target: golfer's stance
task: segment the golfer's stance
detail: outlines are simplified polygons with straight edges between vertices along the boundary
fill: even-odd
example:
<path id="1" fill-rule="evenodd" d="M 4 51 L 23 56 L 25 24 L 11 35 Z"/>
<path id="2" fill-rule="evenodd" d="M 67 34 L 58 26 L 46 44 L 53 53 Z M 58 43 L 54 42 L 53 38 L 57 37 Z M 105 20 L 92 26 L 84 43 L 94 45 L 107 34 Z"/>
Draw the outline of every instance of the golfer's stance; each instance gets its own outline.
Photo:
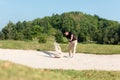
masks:
<path id="1" fill-rule="evenodd" d="M 76 51 L 77 41 L 77 37 L 73 34 L 71 32 L 65 31 L 64 34 L 66 38 L 67 38 L 69 42 L 68 47 L 69 57 L 73 57 L 75 55 Z"/>

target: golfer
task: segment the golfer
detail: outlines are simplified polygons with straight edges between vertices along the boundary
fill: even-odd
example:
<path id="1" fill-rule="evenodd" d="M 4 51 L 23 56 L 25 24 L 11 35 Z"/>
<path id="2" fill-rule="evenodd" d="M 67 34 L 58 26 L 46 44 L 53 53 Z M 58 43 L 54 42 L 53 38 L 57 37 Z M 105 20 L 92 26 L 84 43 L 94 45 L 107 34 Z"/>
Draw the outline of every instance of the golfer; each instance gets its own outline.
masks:
<path id="1" fill-rule="evenodd" d="M 69 57 L 74 57 L 74 56 L 76 52 L 77 41 L 77 37 L 73 34 L 71 32 L 65 31 L 64 30 L 64 34 L 66 38 L 67 38 L 69 43 L 68 46 Z"/>

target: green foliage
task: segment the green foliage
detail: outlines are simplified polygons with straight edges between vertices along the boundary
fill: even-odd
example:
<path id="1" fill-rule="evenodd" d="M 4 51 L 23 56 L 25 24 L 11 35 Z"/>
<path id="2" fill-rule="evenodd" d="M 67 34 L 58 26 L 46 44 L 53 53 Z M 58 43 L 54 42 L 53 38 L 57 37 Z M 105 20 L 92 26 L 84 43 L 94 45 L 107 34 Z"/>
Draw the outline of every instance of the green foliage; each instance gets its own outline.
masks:
<path id="1" fill-rule="evenodd" d="M 44 28 L 38 25 L 36 25 L 32 27 L 32 37 L 35 38 L 37 37 L 42 33 Z"/>
<path id="2" fill-rule="evenodd" d="M 65 43 L 66 41 L 63 36 L 62 32 L 58 31 L 55 35 L 55 38 L 56 42 L 61 43 Z"/>
<path id="3" fill-rule="evenodd" d="M 103 44 L 119 44 L 120 42 L 120 23 L 116 21 L 109 20 L 102 18 L 97 15 L 92 16 L 92 15 L 81 13 L 83 12 L 67 12 L 69 13 L 64 13 L 60 15 L 56 14 L 54 14 L 50 17 L 38 18 L 32 21 L 25 21 L 21 22 L 19 21 L 15 24 L 10 21 L 2 30 L 0 33 L 0 39 L 7 40 L 33 40 L 38 38 L 40 34 L 44 34 L 48 36 L 55 36 L 56 40 L 56 41 L 60 42 L 64 42 L 64 39 L 61 33 L 56 31 L 63 31 L 65 30 L 70 31 L 76 35 L 77 37 L 78 35 L 78 41 L 80 42 L 91 43 L 91 42 Z"/>
<path id="4" fill-rule="evenodd" d="M 55 36 L 55 38 L 56 42 L 61 43 L 63 42 L 63 37 L 62 33 L 58 32 L 57 32 Z"/>
<path id="5" fill-rule="evenodd" d="M 15 26 L 12 22 L 10 22 L 6 25 L 8 26 L 5 26 L 5 29 L 4 27 L 1 33 L 3 33 L 4 37 L 4 39 L 13 39 L 15 35 L 14 36 Z"/>
<path id="6" fill-rule="evenodd" d="M 38 42 L 41 43 L 46 43 L 47 42 L 46 37 L 47 36 L 43 34 L 38 37 Z"/>
<path id="7" fill-rule="evenodd" d="M 4 35 L 1 31 L 0 34 L 0 40 L 4 40 Z"/>

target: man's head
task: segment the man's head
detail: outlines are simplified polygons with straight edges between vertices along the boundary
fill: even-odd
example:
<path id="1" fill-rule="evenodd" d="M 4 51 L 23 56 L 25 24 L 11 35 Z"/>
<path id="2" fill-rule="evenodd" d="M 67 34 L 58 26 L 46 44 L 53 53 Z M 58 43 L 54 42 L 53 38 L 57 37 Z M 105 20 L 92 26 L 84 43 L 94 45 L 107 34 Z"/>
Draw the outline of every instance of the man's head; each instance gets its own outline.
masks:
<path id="1" fill-rule="evenodd" d="M 69 33 L 70 32 L 66 31 L 64 33 L 65 36 L 69 35 Z"/>

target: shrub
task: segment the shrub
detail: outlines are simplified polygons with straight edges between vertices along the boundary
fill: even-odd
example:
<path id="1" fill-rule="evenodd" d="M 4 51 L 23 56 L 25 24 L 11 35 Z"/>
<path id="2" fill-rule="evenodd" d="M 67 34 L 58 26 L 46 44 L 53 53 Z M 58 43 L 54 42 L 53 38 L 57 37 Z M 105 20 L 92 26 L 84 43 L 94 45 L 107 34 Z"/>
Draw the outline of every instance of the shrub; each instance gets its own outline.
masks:
<path id="1" fill-rule="evenodd" d="M 62 32 L 58 31 L 55 36 L 55 38 L 56 42 L 61 43 L 67 43 L 69 41 L 63 36 Z"/>
<path id="2" fill-rule="evenodd" d="M 46 43 L 47 42 L 46 37 L 46 35 L 40 35 L 38 38 L 38 43 Z"/>

